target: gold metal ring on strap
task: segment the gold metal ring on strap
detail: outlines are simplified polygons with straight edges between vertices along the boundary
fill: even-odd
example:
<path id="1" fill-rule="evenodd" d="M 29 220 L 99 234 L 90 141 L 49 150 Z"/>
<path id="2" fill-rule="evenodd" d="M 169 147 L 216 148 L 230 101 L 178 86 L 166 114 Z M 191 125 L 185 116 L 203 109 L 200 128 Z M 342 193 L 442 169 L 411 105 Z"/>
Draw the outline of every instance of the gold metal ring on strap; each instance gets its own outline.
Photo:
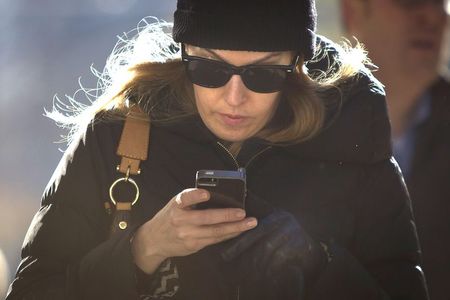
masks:
<path id="1" fill-rule="evenodd" d="M 132 205 L 133 205 L 137 202 L 139 198 L 140 192 L 139 188 L 136 182 L 131 178 L 130 179 L 128 174 L 126 175 L 128 176 L 117 179 L 111 186 L 109 190 L 109 194 L 111 202 L 116 206 L 117 205 L 117 201 L 114 199 L 113 192 L 115 187 L 118 183 L 123 181 L 126 182 L 127 182 L 134 186 L 136 193 L 135 197 L 131 204 Z"/>

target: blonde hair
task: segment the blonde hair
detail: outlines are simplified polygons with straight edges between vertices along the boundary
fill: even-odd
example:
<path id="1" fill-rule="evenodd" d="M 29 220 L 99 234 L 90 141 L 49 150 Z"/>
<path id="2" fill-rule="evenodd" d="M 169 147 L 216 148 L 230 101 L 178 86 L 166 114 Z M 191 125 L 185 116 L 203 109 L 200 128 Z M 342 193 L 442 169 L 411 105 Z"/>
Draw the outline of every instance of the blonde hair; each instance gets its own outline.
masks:
<path id="1" fill-rule="evenodd" d="M 135 102 L 148 113 L 153 122 L 169 122 L 185 116 L 197 114 L 192 85 L 187 78 L 183 64 L 180 59 L 181 55 L 179 46 L 171 37 L 172 24 L 155 18 L 145 18 L 138 25 L 137 29 L 121 38 L 108 59 L 103 72 L 93 70 L 99 79 L 97 88 L 90 90 L 82 88 L 91 105 L 82 105 L 72 97 L 67 104 L 55 97 L 54 109 L 46 114 L 60 126 L 70 130 L 66 140 L 70 142 L 86 132 L 86 128 L 100 112 L 113 111 L 119 117 L 126 115 L 131 102 Z M 337 113 L 342 102 L 342 96 L 340 85 L 357 75 L 367 61 L 365 51 L 360 47 L 352 48 L 346 44 L 342 47 L 337 45 L 338 59 L 331 61 L 326 71 L 316 70 L 308 70 L 302 59 L 293 75 L 288 80 L 285 88 L 282 92 L 282 100 L 270 124 L 256 135 L 270 143 L 283 145 L 302 142 L 313 137 L 323 128 L 328 112 L 332 110 Z M 316 56 L 310 63 L 327 59 L 327 49 L 318 49 Z M 240 147 L 236 144 L 232 146 L 233 152 L 238 152 Z"/>

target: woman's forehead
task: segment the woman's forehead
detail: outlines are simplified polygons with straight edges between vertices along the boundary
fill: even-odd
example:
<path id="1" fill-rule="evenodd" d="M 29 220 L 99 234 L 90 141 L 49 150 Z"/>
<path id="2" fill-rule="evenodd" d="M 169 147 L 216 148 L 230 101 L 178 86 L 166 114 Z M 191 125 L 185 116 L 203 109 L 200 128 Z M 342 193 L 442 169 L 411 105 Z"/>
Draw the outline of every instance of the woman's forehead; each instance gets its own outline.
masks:
<path id="1" fill-rule="evenodd" d="M 223 60 L 227 60 L 231 59 L 234 60 L 238 59 L 247 60 L 265 60 L 269 61 L 276 60 L 280 60 L 284 58 L 290 58 L 294 55 L 291 51 L 262 52 L 256 51 L 229 50 L 204 48 L 196 46 L 190 45 L 186 45 L 186 50 L 189 55 L 196 55 L 214 58 L 217 58 Z"/>

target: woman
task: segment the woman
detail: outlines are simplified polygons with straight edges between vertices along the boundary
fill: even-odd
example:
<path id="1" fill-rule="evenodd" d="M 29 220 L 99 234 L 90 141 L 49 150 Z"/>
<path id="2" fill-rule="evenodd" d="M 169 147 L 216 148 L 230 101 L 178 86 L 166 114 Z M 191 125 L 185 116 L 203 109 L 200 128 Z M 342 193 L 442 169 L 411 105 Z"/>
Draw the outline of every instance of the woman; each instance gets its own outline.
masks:
<path id="1" fill-rule="evenodd" d="M 361 63 L 350 64 L 348 53 L 315 36 L 315 7 L 313 1 L 229 1 L 179 0 L 173 30 L 174 42 L 161 32 L 161 25 L 149 25 L 151 39 L 142 43 L 150 50 L 158 48 L 156 61 L 132 65 L 125 84 L 112 83 L 93 105 L 77 116 L 76 122 L 96 116 L 90 128 L 85 121 L 78 129 L 83 138 L 75 138 L 48 187 L 40 209 L 33 221 L 24 244 L 22 262 L 7 299 L 281 299 L 427 299 L 424 281 L 418 263 L 418 248 L 406 191 L 396 164 L 391 158 L 388 123 L 382 89 Z M 137 107 L 151 118 L 152 127 L 148 159 L 142 162 L 140 175 L 130 175 L 140 188 L 139 201 L 133 206 L 131 220 L 119 213 L 113 222 L 104 207 L 109 187 L 119 176 L 115 168 L 120 159 L 115 153 L 123 127 L 122 117 Z M 245 208 L 195 209 L 196 204 L 210 201 L 210 193 L 194 187 L 196 170 L 234 170 L 244 166 L 247 174 L 247 196 Z M 109 227 L 118 220 L 124 223 L 109 238 Z M 119 66 L 124 64 L 124 53 L 118 50 L 116 58 Z M 135 55 L 141 53 L 136 49 L 129 50 Z"/>

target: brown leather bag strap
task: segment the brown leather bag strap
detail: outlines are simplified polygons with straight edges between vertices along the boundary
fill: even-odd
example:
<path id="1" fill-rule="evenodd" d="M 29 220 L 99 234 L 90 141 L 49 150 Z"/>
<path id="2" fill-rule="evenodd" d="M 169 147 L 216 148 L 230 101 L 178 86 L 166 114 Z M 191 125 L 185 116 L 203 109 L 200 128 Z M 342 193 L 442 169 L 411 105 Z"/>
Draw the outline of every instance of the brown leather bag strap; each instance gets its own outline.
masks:
<path id="1" fill-rule="evenodd" d="M 111 226 L 111 234 L 127 228 L 130 221 L 132 207 L 137 201 L 139 197 L 139 188 L 136 182 L 129 175 L 140 175 L 140 162 L 147 160 L 150 134 L 150 120 L 147 114 L 140 110 L 138 106 L 133 106 L 126 118 L 120 140 L 118 148 L 116 153 L 121 157 L 121 161 L 116 170 L 126 176 L 118 179 L 111 185 L 109 193 L 111 203 L 105 202 L 105 208 L 108 213 L 113 213 L 113 220 Z M 126 183 L 134 187 L 136 193 L 134 199 L 117 199 L 114 197 L 116 185 Z M 113 210 L 110 203 L 114 204 L 114 210 Z"/>
<path id="2" fill-rule="evenodd" d="M 117 151 L 117 155 L 122 157 L 120 165 L 118 165 L 117 170 L 123 174 L 136 175 L 140 173 L 140 169 L 139 166 L 141 161 L 145 161 L 147 159 L 150 133 L 150 121 L 148 115 L 140 110 L 138 106 L 133 106 L 126 118 L 124 126 Z"/>

